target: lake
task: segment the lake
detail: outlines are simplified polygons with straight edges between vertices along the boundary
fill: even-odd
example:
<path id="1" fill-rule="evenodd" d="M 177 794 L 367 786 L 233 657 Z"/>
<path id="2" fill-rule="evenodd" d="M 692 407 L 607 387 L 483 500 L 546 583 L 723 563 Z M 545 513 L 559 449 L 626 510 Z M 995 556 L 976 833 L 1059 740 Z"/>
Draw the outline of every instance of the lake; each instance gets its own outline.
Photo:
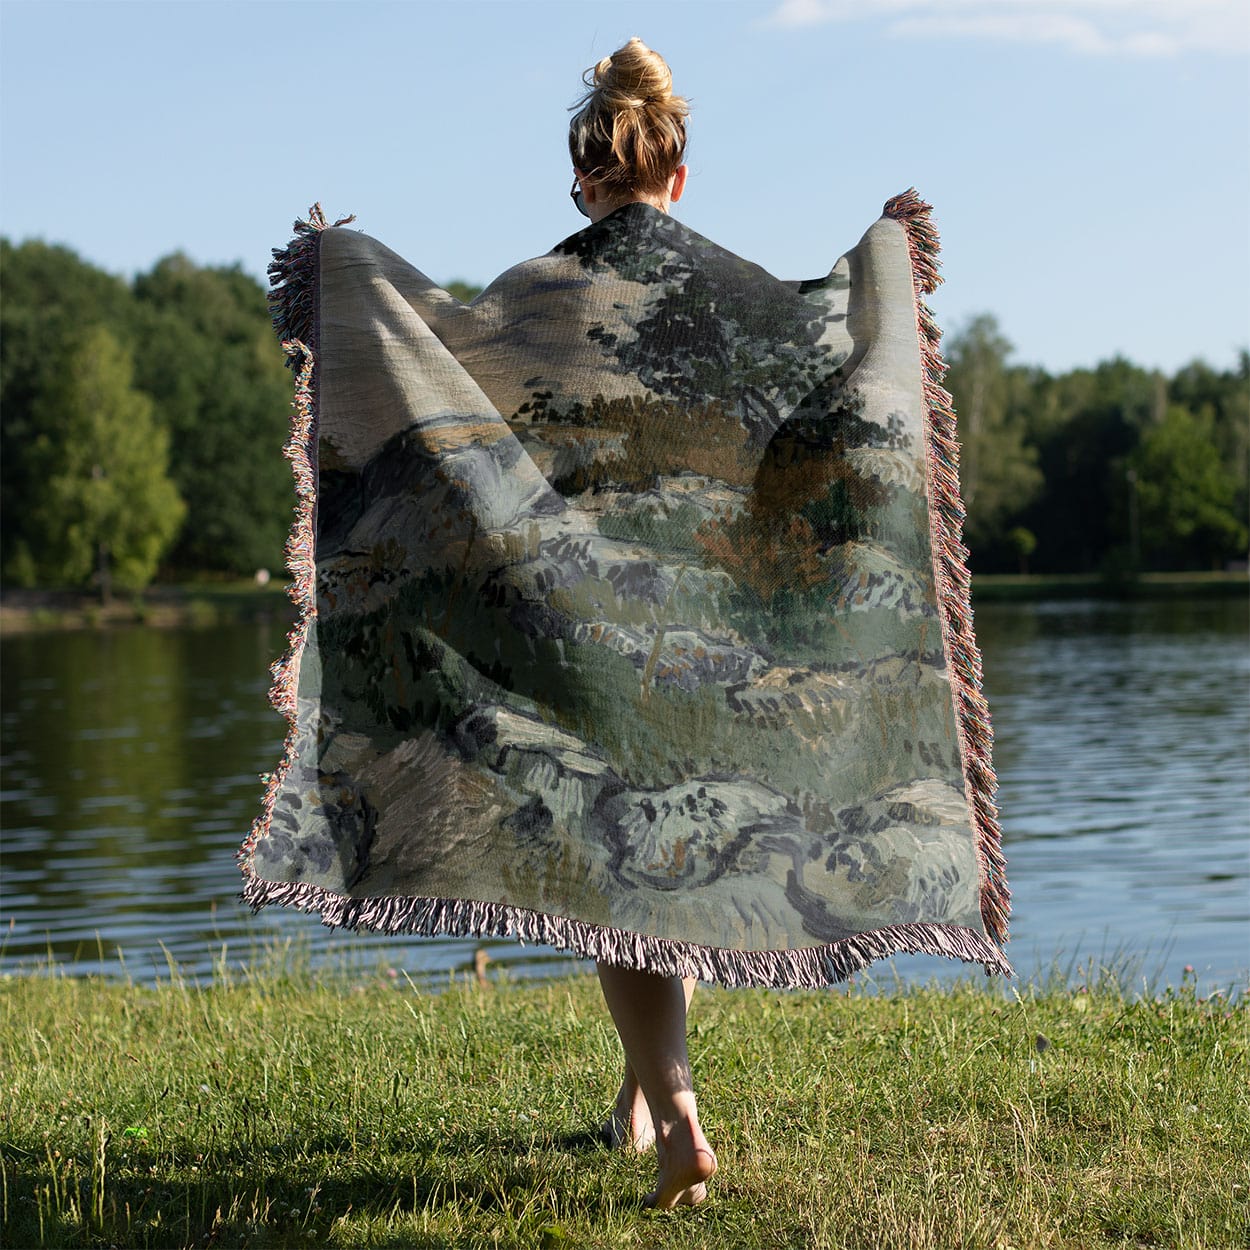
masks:
<path id="1" fill-rule="evenodd" d="M 283 647 L 283 626 L 275 622 L 195 629 L 130 629 L 20 635 L 0 642 L 0 972 L 18 972 L 53 961 L 69 972 L 126 975 L 141 983 L 167 978 L 173 968 L 194 979 L 279 956 L 291 942 L 317 965 L 334 960 L 368 975 L 406 975 L 428 984 L 469 966 L 479 945 L 514 976 L 544 975 L 581 966 L 562 954 L 506 941 L 392 938 L 332 933 L 310 916 L 274 907 L 254 917 L 237 900 L 236 850 L 257 809 L 261 774 L 279 759 L 283 724 L 266 702 L 267 666 Z M 986 604 L 976 611 L 991 710 L 1013 907 L 1011 957 L 1021 976 L 1083 975 L 1091 960 L 1112 963 L 1138 981 L 1176 984 L 1188 964 L 1206 988 L 1244 989 L 1250 965 L 1250 606 L 1244 598 L 1185 601 Z M 876 967 L 877 982 L 959 974 L 963 966 L 915 956 Z"/>

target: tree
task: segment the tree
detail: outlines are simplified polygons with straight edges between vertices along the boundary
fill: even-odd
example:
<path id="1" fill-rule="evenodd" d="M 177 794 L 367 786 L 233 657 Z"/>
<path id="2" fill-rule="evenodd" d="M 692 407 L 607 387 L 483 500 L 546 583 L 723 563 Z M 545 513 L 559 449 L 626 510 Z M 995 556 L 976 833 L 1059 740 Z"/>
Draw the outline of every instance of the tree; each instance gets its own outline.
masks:
<path id="1" fill-rule="evenodd" d="M 1138 495 L 1142 552 L 1147 562 L 1166 569 L 1196 564 L 1218 566 L 1232 556 L 1244 556 L 1248 530 L 1234 510 L 1238 482 L 1213 440 L 1210 417 L 1197 416 L 1178 405 L 1169 406 L 1162 421 L 1148 430 L 1130 460 Z"/>
<path id="2" fill-rule="evenodd" d="M 293 502 L 290 469 L 280 453 L 288 434 L 292 385 L 271 326 L 265 296 L 259 284 L 237 267 L 204 269 L 179 254 L 164 259 L 134 282 L 138 317 L 142 328 L 136 352 L 137 385 L 152 395 L 171 436 L 170 472 L 188 506 L 187 520 L 170 557 L 181 568 L 245 573 L 280 565 Z"/>
<path id="3" fill-rule="evenodd" d="M 1013 349 L 990 314 L 979 315 L 950 340 L 947 350 L 949 368 L 945 384 L 954 397 L 961 442 L 960 473 L 962 495 L 969 514 L 964 530 L 973 553 L 1016 552 L 1004 536 L 1007 521 L 1015 517 L 1036 496 L 1042 485 L 1036 449 L 1028 444 L 1020 411 L 1028 386 L 1027 371 L 1007 367 L 1007 360 Z"/>
<path id="4" fill-rule="evenodd" d="M 17 247 L 0 238 L 0 267 L 3 271 L 3 299 L 0 303 L 0 443 L 0 571 L 8 582 L 29 583 L 35 576 L 31 554 L 41 537 L 29 531 L 45 483 L 30 463 L 30 453 L 39 432 L 33 419 L 36 398 L 54 382 L 72 344 L 93 327 L 107 324 L 122 342 L 129 340 L 134 305 L 127 283 L 86 263 L 68 248 L 28 240 Z"/>
<path id="5" fill-rule="evenodd" d="M 168 436 L 154 421 L 152 400 L 133 387 L 133 364 L 129 353 L 105 327 L 89 329 L 64 357 L 31 409 L 36 432 L 28 462 L 35 475 L 29 558 L 36 575 L 43 582 L 85 584 L 95 572 L 102 597 L 107 600 L 114 585 L 139 590 L 152 579 L 161 556 L 181 525 L 185 508 L 167 474 Z"/>
<path id="6" fill-rule="evenodd" d="M 1244 520 L 1250 513 L 1250 352 L 1241 350 L 1236 369 L 1218 372 L 1201 361 L 1194 361 L 1180 370 L 1170 382 L 1168 390 L 1169 399 L 1210 423 L 1211 438 L 1219 451 L 1221 459 L 1236 481 L 1237 493 L 1234 508 L 1235 514 Z"/>
<path id="7" fill-rule="evenodd" d="M 1017 556 L 1019 561 L 1019 570 L 1021 574 L 1028 574 L 1028 562 L 1030 557 L 1036 549 L 1037 543 L 1035 535 L 1029 530 L 1022 526 L 1016 526 L 1009 531 L 1006 537 L 1007 543 Z"/>
<path id="8" fill-rule="evenodd" d="M 1131 562 L 1131 498 L 1126 461 L 1151 423 L 1161 417 L 1166 397 L 1163 377 L 1118 358 L 1100 364 L 1093 370 L 1079 369 L 1051 380 L 1034 402 L 1033 436 L 1037 443 L 1045 487 L 1020 521 L 1037 536 L 1038 546 L 1033 566 L 1037 571 L 1068 572 L 1122 571 Z"/>
<path id="9" fill-rule="evenodd" d="M 454 279 L 445 284 L 445 290 L 463 303 L 471 303 L 482 290 L 482 286 L 469 283 L 461 279 Z"/>

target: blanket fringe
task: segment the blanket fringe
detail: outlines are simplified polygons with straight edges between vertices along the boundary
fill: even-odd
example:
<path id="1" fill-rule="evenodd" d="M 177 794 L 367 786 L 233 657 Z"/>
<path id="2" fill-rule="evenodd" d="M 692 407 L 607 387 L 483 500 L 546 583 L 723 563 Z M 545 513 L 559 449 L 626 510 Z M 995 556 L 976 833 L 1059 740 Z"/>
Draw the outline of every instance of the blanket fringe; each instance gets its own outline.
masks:
<path id="1" fill-rule="evenodd" d="M 889 926 L 819 946 L 795 949 L 740 951 L 675 941 L 592 924 L 503 904 L 454 899 L 412 897 L 346 898 L 306 882 L 270 882 L 251 876 L 245 885 L 244 898 L 254 909 L 279 903 L 319 913 L 323 924 L 333 928 L 364 929 L 392 934 L 505 937 L 548 946 L 582 957 L 666 976 L 689 976 L 731 987 L 818 988 L 845 980 L 874 961 L 895 954 L 929 954 L 983 964 L 986 975 L 1013 975 L 1009 962 L 992 942 L 962 925 L 906 924 Z"/>
<path id="2" fill-rule="evenodd" d="M 317 265 L 320 234 L 330 226 L 319 203 L 310 207 L 308 219 L 297 219 L 293 225 L 294 236 L 286 247 L 272 249 L 273 259 L 267 269 L 271 287 L 268 298 L 272 320 L 279 342 L 298 341 L 315 344 L 319 341 L 317 330 Z M 353 214 L 332 223 L 335 228 L 355 221 Z M 298 360 L 288 359 L 288 367 L 299 369 Z"/>
<path id="3" fill-rule="evenodd" d="M 294 519 L 285 546 L 286 566 L 292 577 L 287 592 L 297 607 L 297 619 L 287 636 L 287 650 L 271 667 L 270 702 L 289 722 L 282 755 L 275 772 L 260 775 L 264 788 L 260 810 L 237 856 L 248 886 L 256 881 L 250 859 L 258 841 L 268 832 L 277 795 L 296 756 L 296 715 L 300 660 L 316 615 L 315 559 L 316 457 L 317 424 L 315 376 L 318 328 L 317 268 L 320 234 L 329 225 L 318 203 L 309 210 L 309 219 L 294 222 L 294 237 L 285 249 L 273 249 L 273 260 L 268 269 L 272 288 L 268 297 L 273 323 L 287 357 L 287 365 L 297 372 L 290 435 L 282 453 L 291 462 L 297 499 Z M 338 227 L 356 219 L 351 215 L 332 223 Z"/>
<path id="4" fill-rule="evenodd" d="M 947 369 L 940 351 L 941 332 L 922 296 L 931 293 L 943 281 L 938 271 L 940 246 L 938 233 L 931 220 L 932 209 L 912 188 L 885 203 L 883 214 L 899 222 L 906 231 L 912 267 L 918 333 L 921 349 L 927 420 L 931 542 L 945 649 L 950 658 L 958 731 L 981 876 L 981 912 L 987 931 L 1000 943 L 1007 942 L 1010 903 L 995 795 L 997 782 L 992 763 L 993 730 L 982 690 L 981 656 L 974 637 L 967 549 L 960 540 L 966 512 L 960 494 L 958 437 L 952 396 L 940 385 Z"/>

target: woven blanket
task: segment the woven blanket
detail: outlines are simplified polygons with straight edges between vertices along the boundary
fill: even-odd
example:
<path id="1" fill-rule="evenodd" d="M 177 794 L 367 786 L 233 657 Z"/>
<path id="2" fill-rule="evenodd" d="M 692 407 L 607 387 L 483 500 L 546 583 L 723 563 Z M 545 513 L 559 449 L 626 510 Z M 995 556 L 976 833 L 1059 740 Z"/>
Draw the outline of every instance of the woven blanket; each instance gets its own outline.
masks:
<path id="1" fill-rule="evenodd" d="M 299 502 L 288 554 L 300 615 L 287 656 L 275 666 L 274 701 L 290 722 L 286 748 L 240 856 L 246 902 L 295 904 L 333 925 L 425 934 L 508 935 L 631 967 L 734 984 L 826 985 L 894 951 L 953 956 L 1010 975 L 1003 953 L 1008 904 L 993 796 L 990 737 L 969 607 L 953 413 L 939 382 L 938 332 L 920 297 L 935 285 L 937 242 L 926 205 L 908 191 L 822 279 L 783 283 L 646 204 L 632 203 L 504 274 L 466 306 L 379 242 L 313 211 L 272 264 L 274 320 L 298 375 L 291 444 Z"/>

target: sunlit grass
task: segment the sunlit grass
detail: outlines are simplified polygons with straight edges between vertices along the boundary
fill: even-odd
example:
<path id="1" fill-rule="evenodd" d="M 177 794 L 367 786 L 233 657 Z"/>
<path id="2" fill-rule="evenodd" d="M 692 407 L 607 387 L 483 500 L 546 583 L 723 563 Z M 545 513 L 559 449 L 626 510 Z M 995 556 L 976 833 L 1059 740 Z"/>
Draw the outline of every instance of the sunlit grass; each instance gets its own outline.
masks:
<path id="1" fill-rule="evenodd" d="M 592 978 L 529 985 L 453 983 L 433 994 L 375 968 L 316 972 L 276 956 L 255 968 L 222 964 L 203 988 L 172 977 L 158 989 L 49 975 L 0 981 L 0 1152 L 5 1246 L 414 1246 L 931 1247 L 1244 1246 L 1250 1226 L 1250 1073 L 1246 998 L 1199 997 L 1191 980 L 1146 997 L 1123 993 L 1118 977 L 1094 974 L 1005 997 L 997 986 L 966 983 L 947 989 L 805 993 L 699 990 L 691 1015 L 691 1044 L 706 1127 L 722 1162 L 708 1205 L 662 1216 L 639 1209 L 655 1164 L 602 1149 L 592 1137 L 620 1077 L 616 1040 Z"/>

